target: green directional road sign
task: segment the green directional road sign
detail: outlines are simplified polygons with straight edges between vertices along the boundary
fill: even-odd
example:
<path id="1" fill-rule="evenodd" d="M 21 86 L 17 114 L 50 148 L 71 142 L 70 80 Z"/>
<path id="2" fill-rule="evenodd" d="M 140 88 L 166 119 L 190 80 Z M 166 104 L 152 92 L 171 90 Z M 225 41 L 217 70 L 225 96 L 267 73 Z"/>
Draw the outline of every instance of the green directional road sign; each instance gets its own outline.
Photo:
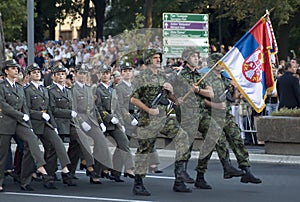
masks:
<path id="1" fill-rule="evenodd" d="M 164 53 L 166 57 L 180 57 L 183 50 L 187 47 L 193 47 L 198 49 L 202 56 L 208 56 L 209 42 L 209 18 L 208 14 L 181 13 L 162 13 L 163 23 L 163 45 Z"/>
<path id="2" fill-rule="evenodd" d="M 198 31 L 197 29 L 197 31 L 187 30 L 164 30 L 163 35 L 165 37 L 183 37 L 196 38 L 200 38 L 204 37 L 207 38 L 208 36 L 208 32 L 207 30 L 203 31 L 202 30 Z"/>
<path id="3" fill-rule="evenodd" d="M 181 54 L 186 47 L 184 46 L 164 46 L 164 50 L 163 48 L 164 54 L 169 55 L 181 55 Z M 201 56 L 201 52 L 204 55 L 208 54 L 208 47 L 195 47 L 199 52 Z"/>
<path id="4" fill-rule="evenodd" d="M 208 22 L 209 16 L 208 18 L 208 14 L 201 14 L 183 13 L 163 13 L 163 21 L 186 21 L 203 22 Z"/>

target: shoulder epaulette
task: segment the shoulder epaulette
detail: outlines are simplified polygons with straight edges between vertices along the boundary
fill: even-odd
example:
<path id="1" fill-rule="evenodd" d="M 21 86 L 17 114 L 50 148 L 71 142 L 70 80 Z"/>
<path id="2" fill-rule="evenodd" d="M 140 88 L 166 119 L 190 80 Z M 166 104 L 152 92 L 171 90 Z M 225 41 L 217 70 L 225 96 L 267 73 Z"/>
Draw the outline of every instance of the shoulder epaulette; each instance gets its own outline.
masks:
<path id="1" fill-rule="evenodd" d="M 24 86 L 24 89 L 26 89 L 31 85 L 27 84 L 29 85 Z"/>
<path id="2" fill-rule="evenodd" d="M 46 87 L 48 90 L 49 90 L 54 88 L 55 86 L 56 85 L 52 84 Z"/>

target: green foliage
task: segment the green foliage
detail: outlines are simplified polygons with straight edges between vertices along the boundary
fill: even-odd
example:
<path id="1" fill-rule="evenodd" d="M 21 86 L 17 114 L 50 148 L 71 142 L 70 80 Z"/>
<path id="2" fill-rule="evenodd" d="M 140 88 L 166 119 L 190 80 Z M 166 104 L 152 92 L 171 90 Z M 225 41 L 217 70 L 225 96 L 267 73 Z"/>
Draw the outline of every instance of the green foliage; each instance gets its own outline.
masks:
<path id="1" fill-rule="evenodd" d="M 283 108 L 278 111 L 274 111 L 272 114 L 272 116 L 289 116 L 296 117 L 300 117 L 300 110 L 299 108 L 291 109 Z"/>
<path id="2" fill-rule="evenodd" d="M 8 1 L 0 1 L 0 11 L 2 15 L 3 27 L 5 41 L 13 41 L 17 39 L 24 39 L 27 37 L 23 35 L 22 28 L 26 25 L 27 27 L 26 9 L 27 1 L 25 0 L 10 0 Z"/>

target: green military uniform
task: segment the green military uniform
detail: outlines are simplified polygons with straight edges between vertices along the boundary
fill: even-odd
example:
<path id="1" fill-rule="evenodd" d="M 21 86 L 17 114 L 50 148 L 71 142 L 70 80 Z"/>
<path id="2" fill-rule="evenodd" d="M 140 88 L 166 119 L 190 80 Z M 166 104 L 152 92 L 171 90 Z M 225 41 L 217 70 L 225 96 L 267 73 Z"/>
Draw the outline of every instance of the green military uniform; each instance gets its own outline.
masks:
<path id="1" fill-rule="evenodd" d="M 15 83 L 10 83 L 8 79 L 4 79 L 4 80 L 0 82 L 0 120 L 1 124 L 0 131 L 0 186 L 3 186 L 5 163 L 6 165 L 6 159 L 12 136 L 16 134 L 20 139 L 24 141 L 24 151 L 21 169 L 21 185 L 24 189 L 30 184 L 31 180 L 28 180 L 27 175 L 32 173 L 31 168 L 27 169 L 27 167 L 30 163 L 30 158 L 33 158 L 35 165 L 39 168 L 46 164 L 43 157 L 43 154 L 39 147 L 38 139 L 31 129 L 32 127 L 30 120 L 25 121 L 24 118 L 25 114 L 29 116 L 29 111 L 26 103 L 26 99 L 23 87 L 19 84 Z M 11 67 L 17 67 L 18 65 L 12 60 L 4 61 L 4 65 L 2 70 L 4 74 L 4 69 Z M 46 187 L 50 184 L 45 184 Z"/>
<path id="2" fill-rule="evenodd" d="M 25 87 L 25 93 L 30 115 L 33 130 L 38 136 L 41 140 L 45 149 L 46 165 L 45 167 L 49 175 L 54 175 L 57 168 L 57 155 L 61 163 L 62 168 L 71 163 L 70 161 L 63 143 L 61 139 L 55 131 L 54 128 L 56 128 L 56 124 L 52 115 L 49 111 L 49 101 L 48 92 L 46 88 L 39 86 L 40 90 L 36 88 L 36 86 L 32 83 Z M 43 113 L 49 113 L 50 116 L 50 120 L 47 121 L 41 117 Z M 55 154 L 52 154 L 51 150 L 54 150 Z"/>
<path id="3" fill-rule="evenodd" d="M 195 131 L 191 130 L 194 127 L 187 127 L 192 126 L 198 123 L 198 131 L 201 132 L 204 138 L 209 135 L 216 137 L 216 141 L 218 141 L 217 146 L 226 147 L 224 134 L 222 134 L 222 128 L 220 128 L 214 119 L 210 116 L 208 112 L 205 108 L 203 97 L 199 94 L 195 92 L 196 99 L 198 106 L 193 108 L 199 112 L 198 117 L 192 116 L 186 116 L 182 115 L 181 120 L 181 125 L 185 126 L 188 133 L 189 133 L 190 141 L 193 142 L 194 140 L 194 135 Z M 192 71 L 189 67 L 185 66 L 179 75 L 179 78 L 190 84 L 191 86 L 199 81 L 203 75 L 195 70 L 196 71 Z M 212 154 L 212 149 L 215 147 L 213 146 L 209 152 L 208 150 L 208 155 L 204 159 L 199 157 L 197 166 L 196 171 L 204 173 L 207 168 L 207 163 L 210 158 Z M 203 89 L 207 84 L 204 80 L 199 87 Z M 196 103 L 190 103 L 192 107 Z M 195 114 L 194 111 L 190 113 Z M 212 144 L 216 142 L 211 142 Z M 207 147 L 202 147 L 205 148 Z"/>
<path id="4" fill-rule="evenodd" d="M 109 86 L 105 86 L 102 82 L 97 86 L 96 93 L 96 105 L 98 110 L 107 129 L 105 134 L 109 135 L 116 141 L 117 147 L 113 155 L 113 167 L 114 171 L 111 174 L 119 180 L 124 165 L 126 171 L 134 168 L 134 164 L 133 159 L 129 145 L 129 141 L 125 133 L 120 129 L 120 125 L 111 123 L 113 117 L 117 119 L 116 114 L 112 114 L 112 108 L 114 111 L 117 107 L 112 106 L 112 104 L 118 104 L 116 103 L 112 103 L 112 99 L 113 89 Z M 102 72 L 109 71 L 111 69 L 104 69 L 103 67 Z"/>
<path id="5" fill-rule="evenodd" d="M 209 111 L 210 115 L 216 120 L 218 124 L 223 130 L 224 136 L 228 142 L 234 153 L 238 161 L 239 166 L 244 172 L 236 169 L 231 165 L 229 157 L 229 152 L 227 144 L 221 147 L 217 144 L 216 149 L 223 167 L 224 171 L 224 178 L 230 178 L 235 177 L 242 176 L 241 182 L 246 183 L 261 183 L 261 180 L 255 177 L 250 170 L 249 154 L 240 136 L 240 130 L 235 122 L 233 117 L 230 112 L 231 108 L 230 104 L 233 102 L 234 87 L 230 83 L 229 79 L 225 78 L 221 73 L 217 73 L 216 71 L 222 71 L 216 69 L 208 76 L 207 81 L 211 87 L 212 86 L 214 93 L 214 97 L 209 100 L 213 103 L 219 103 L 223 102 L 227 103 L 225 110 L 220 109 L 210 108 Z M 208 59 L 208 65 L 212 66 L 223 56 L 218 53 L 213 53 Z M 222 137 L 222 143 L 223 141 L 223 134 Z"/>
<path id="6" fill-rule="evenodd" d="M 84 131 L 86 135 L 92 138 L 94 143 L 93 152 L 94 158 L 99 162 L 106 168 L 113 168 L 111 154 L 108 147 L 105 137 L 100 129 L 99 125 L 102 121 L 101 117 L 95 105 L 94 96 L 92 90 L 92 88 L 83 84 L 80 84 L 76 81 L 72 87 L 72 90 L 74 106 L 75 111 L 78 112 L 77 119 L 78 123 L 81 127 L 82 131 Z M 84 122 L 88 124 L 91 128 L 86 132 L 82 126 Z"/>
<path id="7" fill-rule="evenodd" d="M 234 87 L 230 83 L 229 79 L 225 78 L 222 74 L 219 76 L 213 73 L 207 79 L 211 86 L 213 87 L 215 94 L 214 98 L 211 101 L 215 103 L 223 102 L 227 102 L 227 107 L 225 110 L 225 118 L 220 119 L 218 115 L 220 113 L 224 114 L 224 110 L 210 109 L 210 113 L 214 112 L 214 117 L 216 117 L 218 124 L 223 126 L 223 130 L 225 134 L 226 139 L 228 142 L 237 159 L 239 167 L 246 173 L 241 177 L 241 182 L 246 183 L 261 183 L 260 179 L 255 177 L 250 170 L 249 154 L 240 135 L 240 129 L 236 123 L 232 114 L 231 115 L 231 110 L 230 105 L 233 100 L 232 98 Z M 224 169 L 228 167 L 229 151 L 218 147 L 216 148 Z M 230 178 L 230 175 L 226 175 L 224 171 L 224 178 Z M 228 91 L 225 96 L 223 89 L 229 90 Z"/>
<path id="8" fill-rule="evenodd" d="M 129 141 L 131 137 L 135 137 L 137 134 L 137 127 L 135 124 L 134 126 L 130 123 L 135 119 L 137 119 L 138 115 L 138 108 L 131 103 L 130 100 L 132 94 L 133 88 L 132 83 L 128 83 L 124 81 L 121 81 L 115 88 L 116 92 L 118 105 L 118 109 L 116 113 L 120 119 L 120 120 L 124 122 L 122 123 L 125 127 Z M 154 146 L 153 151 L 150 152 L 149 165 L 156 165 L 160 164 L 157 151 L 156 150 Z M 121 71 L 125 69 L 132 69 L 130 63 L 126 62 L 120 66 Z"/>
<path id="9" fill-rule="evenodd" d="M 189 147 L 187 133 L 183 131 L 175 117 L 173 116 L 166 117 L 166 106 L 160 106 L 159 104 L 160 114 L 154 117 L 143 111 L 140 112 L 137 138 L 139 143 L 136 154 L 136 173 L 144 176 L 146 174 L 149 157 L 149 154 L 152 152 L 155 145 L 156 138 L 159 133 L 163 134 L 170 138 L 175 138 L 176 152 L 176 161 L 183 161 L 188 159 L 188 149 Z M 152 102 L 160 91 L 161 91 L 163 83 L 167 81 L 164 73 L 160 72 L 157 75 L 153 74 L 151 70 L 147 69 L 142 71 L 140 75 L 135 79 L 134 84 L 134 91 L 131 97 L 141 100 L 144 104 L 150 108 Z"/>
<path id="10" fill-rule="evenodd" d="M 49 103 L 51 112 L 57 125 L 58 132 L 62 137 L 69 136 L 70 140 L 68 151 L 68 153 L 71 163 L 69 167 L 71 173 L 74 174 L 77 166 L 80 152 L 82 152 L 83 157 L 86 161 L 87 167 L 94 165 L 94 158 L 90 146 L 89 139 L 80 128 L 77 123 L 75 118 L 72 117 L 72 112 L 74 109 L 73 102 L 73 98 L 71 90 L 60 86 L 56 83 L 51 85 L 48 90 L 49 94 Z M 65 68 L 60 66 L 56 66 L 53 71 L 56 72 L 65 71 Z"/>
<path id="11" fill-rule="evenodd" d="M 226 138 L 238 161 L 239 167 L 245 166 L 249 167 L 250 165 L 248 152 L 245 147 L 244 143 L 240 136 L 240 129 L 235 122 L 233 115 L 231 113 L 231 104 L 230 100 L 225 98 L 225 100 L 220 100 L 220 96 L 221 97 L 225 90 L 228 90 L 227 97 L 232 95 L 234 90 L 232 85 L 231 85 L 229 80 L 222 75 L 221 74 L 221 78 L 212 73 L 207 79 L 207 81 L 214 91 L 214 97 L 211 101 L 216 103 L 223 102 L 227 102 L 225 114 L 225 118 L 219 118 L 219 113 L 224 114 L 224 110 L 214 110 L 215 112 L 214 116 L 219 125 L 223 126 L 223 130 Z M 217 152 L 220 159 L 221 160 L 228 158 L 229 153 L 228 148 L 226 148 L 216 147 Z M 212 113 L 211 109 L 209 109 L 209 113 Z"/>

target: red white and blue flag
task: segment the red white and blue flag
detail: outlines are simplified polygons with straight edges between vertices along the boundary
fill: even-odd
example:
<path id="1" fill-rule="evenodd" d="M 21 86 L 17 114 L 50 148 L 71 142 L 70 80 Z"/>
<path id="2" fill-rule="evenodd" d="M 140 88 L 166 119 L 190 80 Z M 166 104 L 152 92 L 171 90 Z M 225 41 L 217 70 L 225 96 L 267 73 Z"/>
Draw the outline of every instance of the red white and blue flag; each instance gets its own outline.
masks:
<path id="1" fill-rule="evenodd" d="M 277 46 L 270 21 L 268 15 L 267 17 L 263 17 L 240 39 L 220 60 L 218 64 L 223 66 L 227 70 L 229 74 L 241 93 L 255 110 L 258 113 L 264 109 L 265 105 L 264 101 L 268 92 L 272 91 L 274 87 L 274 80 L 272 71 L 271 54 L 277 53 Z"/>

